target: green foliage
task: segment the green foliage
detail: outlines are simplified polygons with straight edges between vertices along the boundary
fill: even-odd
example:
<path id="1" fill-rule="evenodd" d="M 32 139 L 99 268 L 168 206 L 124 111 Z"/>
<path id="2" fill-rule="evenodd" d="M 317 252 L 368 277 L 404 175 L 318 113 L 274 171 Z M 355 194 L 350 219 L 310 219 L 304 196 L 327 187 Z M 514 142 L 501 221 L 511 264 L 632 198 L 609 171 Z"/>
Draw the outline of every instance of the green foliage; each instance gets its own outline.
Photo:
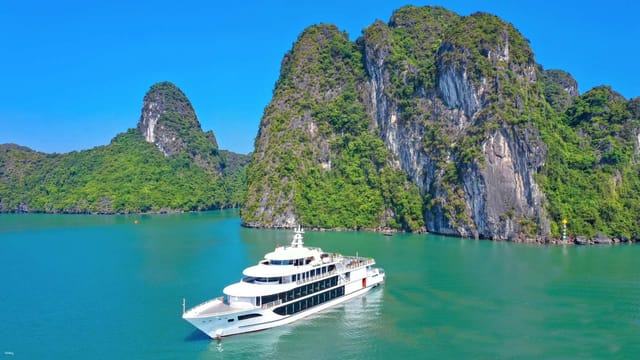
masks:
<path id="1" fill-rule="evenodd" d="M 349 88 L 323 106 L 316 106 L 313 114 L 313 118 L 320 123 L 324 122 L 328 124 L 334 132 L 348 133 L 354 135 L 360 134 L 367 130 L 367 121 L 362 104 L 358 102 L 352 83 Z"/>
<path id="2" fill-rule="evenodd" d="M 331 149 L 338 155 L 330 172 L 315 166 L 302 176 L 297 184 L 295 203 L 302 222 L 308 225 L 325 228 L 376 228 L 382 226 L 417 231 L 424 226 L 421 211 L 422 202 L 416 186 L 410 183 L 402 171 L 394 170 L 386 164 L 390 154 L 380 139 L 371 134 L 363 134 L 358 137 L 347 135 L 335 139 Z M 393 209 L 394 217 L 385 219 L 384 209 Z"/>
<path id="3" fill-rule="evenodd" d="M 306 29 L 285 58 L 272 103 L 266 108 L 260 135 L 256 141 L 256 150 L 248 169 L 248 193 L 246 205 L 242 212 L 243 222 L 271 225 L 274 215 L 294 211 L 300 223 L 312 227 L 361 229 L 387 226 L 410 230 L 418 230 L 424 226 L 421 211 L 421 199 L 416 186 L 410 183 L 403 172 L 391 169 L 389 162 L 391 155 L 381 140 L 369 131 L 369 120 L 361 96 L 361 85 L 366 79 L 360 45 L 349 41 L 348 36 L 331 25 L 318 25 Z"/>
<path id="4" fill-rule="evenodd" d="M 538 76 L 543 86 L 544 96 L 547 101 L 556 112 L 562 113 L 568 109 L 572 102 L 571 94 L 566 89 L 575 89 L 577 93 L 577 83 L 573 77 L 567 72 L 560 70 L 544 70 L 540 67 L 538 72 Z"/>
<path id="5" fill-rule="evenodd" d="M 507 63 L 518 64 L 534 64 L 533 53 L 526 39 L 510 24 L 493 15 L 479 12 L 463 18 L 447 33 L 446 41 L 450 50 L 442 52 L 442 60 L 444 64 L 456 66 L 463 64 L 473 64 L 474 73 L 470 74 L 473 80 L 479 83 L 482 78 L 491 78 L 497 74 L 498 68 L 503 68 Z M 501 59 L 498 63 L 492 63 L 490 54 L 503 51 L 508 47 L 508 58 Z"/>
<path id="6" fill-rule="evenodd" d="M 482 143 L 499 131 L 517 145 L 511 154 L 522 155 L 516 166 L 535 166 L 536 180 L 545 194 L 545 207 L 551 219 L 552 235 L 559 236 L 561 219 L 568 218 L 570 233 L 592 235 L 599 231 L 613 235 L 640 236 L 640 184 L 637 146 L 640 112 L 640 99 L 627 101 L 607 88 L 597 88 L 574 100 L 565 89 L 578 89 L 569 73 L 556 70 L 544 71 L 535 61 L 528 41 L 510 24 L 493 15 L 478 13 L 463 17 L 441 8 L 407 6 L 395 11 L 388 25 L 378 20 L 363 31 L 363 36 L 354 44 L 333 25 L 318 25 L 307 28 L 285 57 L 271 104 L 266 108 L 252 160 L 247 172 L 249 191 L 242 221 L 270 225 L 277 216 L 296 216 L 304 225 L 331 228 L 368 228 L 386 226 L 411 230 L 424 227 L 423 212 L 444 215 L 453 227 L 474 227 L 462 182 L 463 175 L 485 167 Z M 422 164 L 422 180 L 429 179 L 424 200 L 407 174 L 390 166 L 396 160 L 375 133 L 376 114 L 366 114 L 385 105 L 387 112 L 399 115 L 392 126 L 409 131 L 419 131 L 427 164 Z M 464 109 L 447 109 L 437 85 L 438 75 L 451 68 L 461 79 L 463 72 L 478 97 L 478 112 L 457 119 L 454 112 Z M 542 230 L 537 218 L 524 216 L 514 208 L 502 214 L 527 236 L 537 236 Z M 371 84 L 377 85 L 375 99 L 386 102 L 372 104 Z"/>
<path id="7" fill-rule="evenodd" d="M 137 131 L 133 129 L 114 138 L 110 145 L 98 147 L 89 150 L 60 155 L 56 154 L 50 155 L 3 146 L 0 150 L 0 211 L 15 211 L 23 204 L 22 210 L 39 212 L 88 213 L 122 213 L 202 210 L 236 206 L 242 201 L 245 187 L 244 167 L 239 166 L 221 176 L 212 174 L 184 157 L 165 157 L 151 144 L 147 143 Z"/>
<path id="8" fill-rule="evenodd" d="M 640 203 L 640 168 L 636 154 L 637 146 L 635 135 L 640 127 L 640 120 L 629 107 L 633 104 L 627 101 L 608 87 L 597 87 L 577 98 L 562 117 L 562 121 L 557 120 L 548 126 L 542 128 L 542 133 L 549 148 L 548 162 L 541 177 L 544 192 L 547 196 L 549 213 L 554 223 L 554 235 L 559 236 L 560 223 L 563 218 L 568 219 L 568 233 L 591 236 L 599 232 L 612 236 L 620 235 L 637 237 L 640 233 L 639 219 Z"/>

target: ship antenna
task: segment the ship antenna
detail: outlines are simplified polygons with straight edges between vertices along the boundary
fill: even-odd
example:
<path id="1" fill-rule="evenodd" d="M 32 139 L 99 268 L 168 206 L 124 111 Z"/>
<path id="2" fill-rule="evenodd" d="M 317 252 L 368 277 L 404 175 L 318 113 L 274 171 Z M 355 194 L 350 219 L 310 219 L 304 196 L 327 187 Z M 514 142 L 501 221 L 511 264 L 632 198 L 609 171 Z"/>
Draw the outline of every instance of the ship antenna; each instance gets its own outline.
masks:
<path id="1" fill-rule="evenodd" d="M 295 233 L 292 242 L 292 247 L 302 247 L 304 246 L 303 239 L 303 235 L 304 231 L 303 229 L 299 224 L 295 230 L 294 229 Z"/>

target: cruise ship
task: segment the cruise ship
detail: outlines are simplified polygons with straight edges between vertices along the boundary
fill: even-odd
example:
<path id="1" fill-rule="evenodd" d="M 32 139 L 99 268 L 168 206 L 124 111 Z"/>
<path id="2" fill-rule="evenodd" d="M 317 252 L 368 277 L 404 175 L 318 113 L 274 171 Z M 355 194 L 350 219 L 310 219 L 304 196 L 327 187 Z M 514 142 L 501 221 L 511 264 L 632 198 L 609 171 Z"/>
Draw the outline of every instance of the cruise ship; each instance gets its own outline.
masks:
<path id="1" fill-rule="evenodd" d="M 183 318 L 212 338 L 217 339 L 228 336 L 262 330 L 290 323 L 365 293 L 384 282 L 385 272 L 380 268 L 376 268 L 374 259 L 356 256 L 345 256 L 335 253 L 325 252 L 319 248 L 303 246 L 303 228 L 297 227 L 290 246 L 278 246 L 256 265 L 246 268 L 243 272 L 244 277 L 238 282 L 225 287 L 223 291 L 224 296 L 207 301 L 188 310 L 183 306 Z"/>

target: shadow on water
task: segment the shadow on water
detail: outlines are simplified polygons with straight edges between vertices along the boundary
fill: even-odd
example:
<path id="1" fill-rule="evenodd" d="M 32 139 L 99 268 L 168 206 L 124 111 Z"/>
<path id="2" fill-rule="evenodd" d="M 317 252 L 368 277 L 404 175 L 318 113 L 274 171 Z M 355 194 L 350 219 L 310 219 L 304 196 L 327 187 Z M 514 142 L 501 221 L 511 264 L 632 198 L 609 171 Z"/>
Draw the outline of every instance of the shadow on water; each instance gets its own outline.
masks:
<path id="1" fill-rule="evenodd" d="M 191 342 L 208 341 L 212 341 L 212 339 L 200 330 L 195 330 L 183 339 L 186 342 Z"/>

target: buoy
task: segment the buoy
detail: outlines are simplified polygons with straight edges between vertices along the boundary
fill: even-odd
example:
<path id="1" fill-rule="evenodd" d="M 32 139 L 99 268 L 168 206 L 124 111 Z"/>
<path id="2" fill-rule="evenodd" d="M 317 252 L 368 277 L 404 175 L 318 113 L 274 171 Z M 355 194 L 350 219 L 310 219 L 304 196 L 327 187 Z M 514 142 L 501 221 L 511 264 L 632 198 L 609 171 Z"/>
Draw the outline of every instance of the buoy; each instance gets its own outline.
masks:
<path id="1" fill-rule="evenodd" d="M 139 222 L 140 221 L 136 220 L 135 219 L 134 224 L 138 224 Z"/>

